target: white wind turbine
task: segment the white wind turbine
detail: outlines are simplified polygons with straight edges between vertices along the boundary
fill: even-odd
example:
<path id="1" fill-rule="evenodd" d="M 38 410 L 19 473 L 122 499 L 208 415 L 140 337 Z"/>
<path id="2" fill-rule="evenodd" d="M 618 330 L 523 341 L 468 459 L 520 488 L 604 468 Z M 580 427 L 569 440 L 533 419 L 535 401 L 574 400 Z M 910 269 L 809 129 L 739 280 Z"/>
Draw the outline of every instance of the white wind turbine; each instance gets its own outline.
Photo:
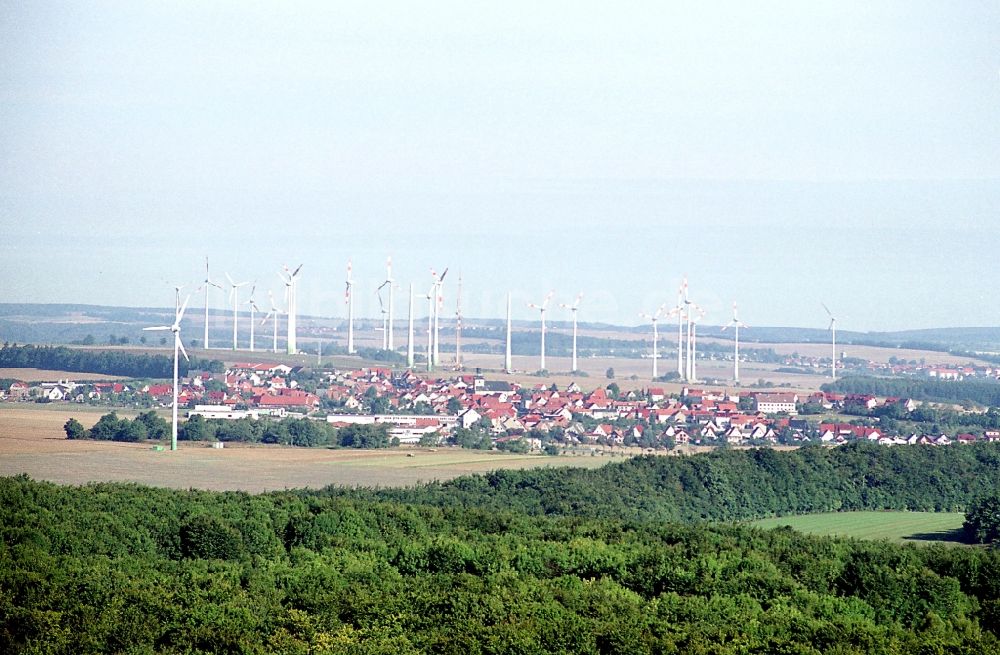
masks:
<path id="1" fill-rule="evenodd" d="M 836 348 L 836 318 L 827 306 L 823 303 L 820 303 L 830 317 L 830 323 L 828 328 L 831 332 L 831 341 L 832 351 L 831 368 L 832 380 L 836 382 L 836 367 L 837 363 Z"/>
<path id="2" fill-rule="evenodd" d="M 652 314 L 640 313 L 639 316 L 650 320 L 652 324 L 653 334 L 652 359 L 652 379 L 655 380 L 658 378 L 658 361 L 659 357 L 658 348 L 658 322 L 661 315 L 666 306 L 665 302 Z"/>
<path id="3" fill-rule="evenodd" d="M 696 340 L 697 324 L 706 316 L 706 311 L 702 308 L 696 305 L 692 304 L 692 309 L 697 309 L 698 313 L 697 317 L 689 317 L 691 324 L 690 340 L 691 370 L 691 382 L 697 381 L 696 359 L 697 347 Z"/>
<path id="4" fill-rule="evenodd" d="M 224 287 L 210 279 L 208 259 L 206 255 L 205 262 L 206 276 L 204 282 L 205 301 L 204 302 L 204 336 L 203 347 L 207 350 L 209 347 L 209 287 L 213 286 L 222 291 Z"/>
<path id="5" fill-rule="evenodd" d="M 387 310 L 382 298 L 381 291 L 385 285 L 383 282 L 383 285 L 379 286 L 376 291 L 376 295 L 379 303 L 382 325 L 381 324 L 382 339 L 381 350 L 387 350 L 387 337 L 388 333 L 387 324 Z"/>
<path id="6" fill-rule="evenodd" d="M 345 294 L 345 302 L 347 306 L 348 319 L 347 353 L 350 354 L 355 354 L 354 341 L 354 314 L 353 291 L 352 263 L 349 259 L 347 266 L 347 270 Z"/>
<path id="7" fill-rule="evenodd" d="M 540 310 L 541 330 L 540 357 L 540 370 L 546 370 L 545 355 L 545 337 L 546 331 L 545 318 L 545 314 L 548 304 L 553 296 L 555 291 L 550 291 L 539 306 L 533 303 L 528 303 L 529 308 Z"/>
<path id="8" fill-rule="evenodd" d="M 560 304 L 560 307 L 568 309 L 572 312 L 572 358 L 571 371 L 575 373 L 578 369 L 577 361 L 577 314 L 580 302 L 584 294 L 581 291 L 578 295 L 572 305 Z M 654 370 L 655 372 L 655 363 Z"/>
<path id="9" fill-rule="evenodd" d="M 277 353 L 278 318 L 280 311 L 275 304 L 273 295 L 269 290 L 268 294 L 271 308 L 270 310 L 261 321 L 260 325 L 263 326 L 270 317 L 272 320 L 273 335 L 272 348 L 272 352 Z"/>
<path id="10" fill-rule="evenodd" d="M 407 365 L 407 369 L 413 369 L 415 360 L 414 347 L 414 286 L 411 281 L 409 288 L 408 321 Z"/>
<path id="11" fill-rule="evenodd" d="M 251 289 L 250 296 L 246 304 L 249 306 L 250 316 L 250 337 L 249 346 L 250 352 L 254 352 L 255 348 L 254 338 L 255 334 L 254 330 L 255 324 L 255 314 L 259 309 L 254 300 L 254 294 L 256 286 L 255 283 Z"/>
<path id="12" fill-rule="evenodd" d="M 387 272 L 386 279 L 378 288 L 379 293 L 383 287 L 388 287 L 388 306 L 387 310 L 383 306 L 383 323 L 384 327 L 383 336 L 383 349 L 390 350 L 394 350 L 393 326 L 394 316 L 394 280 L 392 277 L 392 258 L 388 256 L 386 266 Z M 381 295 L 379 295 L 380 307 L 381 305 Z"/>
<path id="13" fill-rule="evenodd" d="M 146 331 L 169 331 L 173 333 L 174 337 L 173 380 L 172 413 L 171 451 L 177 451 L 178 417 L 179 358 L 179 354 L 183 354 L 185 359 L 190 360 L 182 344 L 180 336 L 180 322 L 186 309 L 190 296 L 188 296 L 182 304 L 175 311 L 175 319 L 172 325 L 142 328 Z"/>
<path id="14" fill-rule="evenodd" d="M 230 275 L 227 272 L 225 275 L 231 286 L 230 297 L 233 303 L 233 310 L 234 314 L 233 319 L 233 344 L 232 349 L 236 351 L 237 347 L 238 311 L 238 289 L 250 283 L 248 282 L 235 283 Z"/>
<path id="15" fill-rule="evenodd" d="M 457 370 L 462 370 L 461 349 L 462 319 L 462 276 L 460 270 L 459 274 L 456 298 L 456 345 L 455 366 Z"/>
<path id="16" fill-rule="evenodd" d="M 504 373 L 513 373 L 512 364 L 512 347 L 511 340 L 512 318 L 511 308 L 512 300 L 512 294 L 508 292 L 507 297 L 506 320 L 505 353 Z"/>
<path id="17" fill-rule="evenodd" d="M 302 263 L 292 272 L 287 266 L 282 266 L 286 275 L 278 275 L 286 285 L 287 303 L 287 325 L 288 333 L 286 341 L 286 347 L 287 353 L 291 355 L 296 354 L 297 350 L 296 336 L 297 298 L 297 285 L 299 274 L 302 268 Z"/>
<path id="18" fill-rule="evenodd" d="M 678 320 L 677 370 L 679 379 L 684 379 L 684 350 L 683 333 L 684 317 L 686 306 L 684 303 L 684 297 L 687 285 L 685 277 L 682 284 L 678 289 L 678 296 L 677 305 L 671 310 L 671 314 L 676 313 Z"/>
<path id="19" fill-rule="evenodd" d="M 740 380 L 739 373 L 739 334 L 740 328 L 748 328 L 749 326 L 739 320 L 736 301 L 733 301 L 733 317 L 731 322 L 721 328 L 723 332 L 730 327 L 734 327 L 734 383 L 738 385 Z"/>
<path id="20" fill-rule="evenodd" d="M 428 372 L 433 371 L 434 363 L 433 357 L 434 339 L 434 317 L 436 304 L 436 274 L 435 277 L 435 283 L 433 283 L 426 296 L 428 303 L 427 354 L 427 363 L 426 367 Z"/>
<path id="21" fill-rule="evenodd" d="M 683 312 L 686 318 L 687 328 L 686 343 L 687 341 L 686 365 L 684 379 L 688 381 L 693 381 L 694 377 L 694 360 L 692 348 L 692 333 L 693 311 L 695 306 L 690 300 L 688 294 L 688 284 L 686 276 L 682 284 L 681 291 L 683 306 Z"/>
<path id="22" fill-rule="evenodd" d="M 440 366 L 439 353 L 439 347 L 440 343 L 439 332 L 439 327 L 440 311 L 443 305 L 443 296 L 442 291 L 443 281 L 447 274 L 448 270 L 447 266 L 439 277 L 432 268 L 431 273 L 434 280 L 432 289 L 435 297 L 433 312 L 433 341 L 432 353 L 434 366 Z"/>

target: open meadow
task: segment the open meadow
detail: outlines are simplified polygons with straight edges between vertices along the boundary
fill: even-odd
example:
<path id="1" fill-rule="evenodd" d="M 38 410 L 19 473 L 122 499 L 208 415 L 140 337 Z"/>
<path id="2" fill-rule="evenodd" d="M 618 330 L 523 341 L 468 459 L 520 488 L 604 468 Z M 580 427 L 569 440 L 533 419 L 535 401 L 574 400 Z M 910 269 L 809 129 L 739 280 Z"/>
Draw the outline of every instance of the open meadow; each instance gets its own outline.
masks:
<path id="1" fill-rule="evenodd" d="M 809 534 L 848 537 L 870 540 L 885 539 L 897 542 L 928 542 L 961 543 L 961 530 L 965 514 L 958 512 L 926 512 L 860 511 L 809 514 L 797 516 L 774 517 L 752 521 L 753 525 L 766 529 L 788 526 L 797 531 Z"/>
<path id="2" fill-rule="evenodd" d="M 94 481 L 124 481 L 164 487 L 258 492 L 303 487 L 319 488 L 330 484 L 371 487 L 404 486 L 504 468 L 529 468 L 551 466 L 577 466 L 594 468 L 614 459 L 610 456 L 562 456 L 524 455 L 445 448 L 433 450 L 413 448 L 381 450 L 326 449 L 271 446 L 234 446 L 216 450 L 203 443 L 180 442 L 178 452 L 156 451 L 148 444 L 66 440 L 62 425 L 73 416 L 90 428 L 107 409 L 64 405 L 58 407 L 17 404 L 0 404 L 0 477 L 24 473 L 35 479 L 71 484 L 81 484 Z M 132 417 L 136 412 L 120 411 L 119 416 Z"/>

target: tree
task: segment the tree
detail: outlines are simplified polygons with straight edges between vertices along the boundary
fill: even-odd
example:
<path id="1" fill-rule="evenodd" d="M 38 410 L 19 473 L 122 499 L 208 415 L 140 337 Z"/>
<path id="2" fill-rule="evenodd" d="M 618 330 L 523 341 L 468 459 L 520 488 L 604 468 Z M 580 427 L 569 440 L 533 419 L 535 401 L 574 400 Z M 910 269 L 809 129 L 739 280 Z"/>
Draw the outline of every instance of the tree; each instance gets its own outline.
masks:
<path id="1" fill-rule="evenodd" d="M 617 383 L 611 382 L 606 388 L 609 396 L 613 399 L 618 399 L 620 392 L 620 388 Z"/>
<path id="2" fill-rule="evenodd" d="M 607 379 L 614 379 L 615 375 L 615 372 L 613 367 L 609 367 L 608 369 L 607 367 L 605 374 Z"/>
<path id="3" fill-rule="evenodd" d="M 389 447 L 388 427 L 384 424 L 352 424 L 340 429 L 338 433 L 338 439 L 341 446 L 357 448 L 384 448 Z"/>
<path id="4" fill-rule="evenodd" d="M 457 414 L 461 412 L 462 408 L 461 403 L 457 397 L 452 396 L 448 399 L 446 407 L 449 414 Z"/>
<path id="5" fill-rule="evenodd" d="M 994 493 L 982 497 L 972 502 L 966 513 L 963 529 L 968 539 L 980 543 L 992 543 L 1000 539 L 1000 495 Z"/>
<path id="6" fill-rule="evenodd" d="M 68 439 L 83 439 L 88 437 L 87 433 L 82 424 L 74 418 L 70 418 L 64 425 L 64 429 Z"/>

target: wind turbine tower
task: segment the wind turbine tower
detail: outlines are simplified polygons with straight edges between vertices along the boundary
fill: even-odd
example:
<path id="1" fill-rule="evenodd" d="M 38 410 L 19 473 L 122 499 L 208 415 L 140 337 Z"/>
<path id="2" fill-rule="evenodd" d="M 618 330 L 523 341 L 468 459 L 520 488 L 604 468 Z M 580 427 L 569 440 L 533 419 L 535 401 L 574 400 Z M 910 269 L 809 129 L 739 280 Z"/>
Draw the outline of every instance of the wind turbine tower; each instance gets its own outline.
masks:
<path id="1" fill-rule="evenodd" d="M 233 344 L 232 349 L 237 351 L 238 325 L 238 289 L 243 286 L 249 283 L 247 282 L 235 283 L 230 275 L 227 272 L 225 275 L 231 286 L 230 297 L 233 303 L 233 309 L 234 313 L 233 320 Z"/>
<path id="2" fill-rule="evenodd" d="M 547 306 L 555 292 L 551 290 L 546 296 L 540 305 L 529 303 L 528 307 L 540 310 L 541 330 L 540 357 L 540 370 L 546 370 L 545 353 L 545 336 L 546 332 L 545 317 Z"/>
<path id="3" fill-rule="evenodd" d="M 392 262 L 391 256 L 387 258 L 387 276 L 383 283 L 378 288 L 379 293 L 383 287 L 388 287 L 388 306 L 387 311 L 383 306 L 383 349 L 394 350 L 393 326 L 394 316 L 394 295 L 393 291 L 394 281 L 392 277 Z M 381 304 L 381 295 L 378 296 Z"/>
<path id="4" fill-rule="evenodd" d="M 300 264 L 295 270 L 290 272 L 287 266 L 283 268 L 288 277 L 278 274 L 285 283 L 287 292 L 287 325 L 288 333 L 286 346 L 287 354 L 291 355 L 296 354 L 297 350 L 296 336 L 297 330 L 296 322 L 297 310 L 297 284 L 302 265 Z"/>
<path id="5" fill-rule="evenodd" d="M 353 324 L 354 318 L 353 289 L 352 264 L 349 259 L 347 266 L 347 272 L 345 294 L 345 302 L 347 306 L 348 322 L 347 350 L 348 354 L 355 354 L 354 341 L 354 328 Z"/>
<path id="6" fill-rule="evenodd" d="M 700 320 L 703 319 L 706 313 L 704 309 L 695 305 L 693 305 L 699 312 L 698 316 L 692 319 L 691 322 L 692 330 L 690 336 L 691 341 L 690 345 L 691 355 L 691 382 L 697 381 L 696 358 L 696 339 L 697 325 Z"/>
<path id="7" fill-rule="evenodd" d="M 409 288 L 408 323 L 407 363 L 408 369 L 413 369 L 414 365 L 414 289 L 412 281 Z"/>
<path id="8" fill-rule="evenodd" d="M 270 305 L 271 309 L 261 321 L 260 325 L 263 326 L 269 318 L 271 318 L 273 330 L 272 352 L 277 353 L 278 318 L 280 311 L 276 306 L 274 300 L 273 295 L 269 290 L 268 294 L 270 301 Z"/>
<path id="9" fill-rule="evenodd" d="M 433 319 L 433 329 L 432 348 L 433 366 L 440 366 L 439 349 L 439 327 L 440 311 L 443 305 L 443 296 L 442 291 L 443 281 L 447 274 L 449 268 L 445 268 L 439 278 L 435 271 L 431 271 L 434 282 L 432 287 L 434 296 Z"/>
<path id="10" fill-rule="evenodd" d="M 684 352 L 683 335 L 684 315 L 686 307 L 684 303 L 684 294 L 686 287 L 686 277 L 678 291 L 678 297 L 677 304 L 672 313 L 676 312 L 678 319 L 678 334 L 677 357 L 677 372 L 680 380 L 684 378 Z"/>
<path id="11" fill-rule="evenodd" d="M 254 330 L 255 312 L 260 311 L 254 300 L 255 285 L 251 288 L 251 293 L 247 303 L 249 307 L 250 311 L 250 352 L 254 352 Z"/>
<path id="12" fill-rule="evenodd" d="M 821 303 L 827 313 L 830 317 L 830 323 L 828 328 L 831 332 L 831 338 L 832 354 L 831 367 L 832 381 L 836 382 L 836 368 L 837 364 L 836 345 L 836 318 L 825 304 Z"/>
<path id="13" fill-rule="evenodd" d="M 210 279 L 208 257 L 206 256 L 205 260 L 206 276 L 204 282 L 205 300 L 204 305 L 204 334 L 203 347 L 209 349 L 209 287 L 213 286 L 217 288 L 221 291 L 223 287 Z"/>
<path id="14" fill-rule="evenodd" d="M 580 302 L 584 294 L 580 292 L 572 305 L 560 304 L 561 307 L 570 310 L 572 314 L 572 358 L 571 371 L 575 373 L 578 369 L 577 350 L 577 314 Z M 655 363 L 654 370 L 655 372 Z"/>
<path id="15" fill-rule="evenodd" d="M 177 448 L 178 424 L 178 402 L 179 380 L 179 354 L 183 354 L 184 358 L 190 361 L 180 339 L 180 323 L 186 309 L 190 296 L 188 296 L 182 305 L 176 309 L 174 322 L 169 326 L 146 327 L 144 331 L 169 331 L 173 333 L 174 337 L 173 380 L 172 411 L 171 450 L 176 452 Z"/>
<path id="16" fill-rule="evenodd" d="M 652 361 L 652 379 L 655 380 L 658 378 L 658 360 L 659 356 L 658 349 L 658 321 L 666 305 L 664 302 L 653 314 L 640 313 L 640 317 L 650 319 L 652 324 L 653 334 Z"/>
<path id="17" fill-rule="evenodd" d="M 461 349 L 462 315 L 461 299 L 462 291 L 462 276 L 460 270 L 459 274 L 456 301 L 456 346 L 455 365 L 457 370 L 462 370 Z"/>
<path id="18" fill-rule="evenodd" d="M 507 374 L 513 372 L 512 365 L 511 334 L 512 321 L 511 308 L 511 293 L 508 291 L 507 298 L 506 323 L 506 344 L 504 370 Z"/>
<path id="19" fill-rule="evenodd" d="M 431 287 L 427 294 L 428 306 L 427 352 L 426 357 L 427 372 L 433 371 L 434 361 L 433 362 L 434 330 L 434 317 L 436 302 L 436 275 L 435 282 Z"/>
<path id="20" fill-rule="evenodd" d="M 740 381 L 739 372 L 739 334 L 740 328 L 748 328 L 749 326 L 739 320 L 736 301 L 733 304 L 733 318 L 731 322 L 722 328 L 723 332 L 730 327 L 734 327 L 734 383 L 738 385 Z"/>

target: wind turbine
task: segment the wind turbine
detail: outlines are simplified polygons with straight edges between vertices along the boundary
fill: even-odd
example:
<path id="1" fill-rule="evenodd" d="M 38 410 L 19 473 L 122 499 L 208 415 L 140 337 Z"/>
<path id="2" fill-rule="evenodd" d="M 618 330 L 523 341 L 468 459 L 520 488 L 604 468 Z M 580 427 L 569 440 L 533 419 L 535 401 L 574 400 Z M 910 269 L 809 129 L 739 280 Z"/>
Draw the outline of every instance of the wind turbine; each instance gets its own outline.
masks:
<path id="1" fill-rule="evenodd" d="M 348 320 L 347 353 L 350 354 L 355 354 L 354 341 L 354 328 L 353 324 L 354 316 L 353 291 L 352 263 L 349 259 L 347 266 L 347 272 L 345 294 L 345 303 L 347 304 Z"/>
<path id="2" fill-rule="evenodd" d="M 683 331 L 685 307 L 684 300 L 687 285 L 685 277 L 682 284 L 678 289 L 678 297 L 677 304 L 670 314 L 676 313 L 678 318 L 678 335 L 677 358 L 677 370 L 679 379 L 684 379 L 684 354 Z"/>
<path id="3" fill-rule="evenodd" d="M 831 364 L 832 381 L 836 382 L 836 366 L 837 362 L 836 351 L 836 318 L 827 306 L 821 302 L 821 304 L 830 317 L 830 323 L 828 328 L 831 332 L 832 357 Z"/>
<path id="4" fill-rule="evenodd" d="M 382 342 L 381 346 L 382 350 L 387 350 L 387 336 L 388 332 L 387 327 L 387 311 L 381 295 L 381 289 L 386 285 L 384 284 L 377 288 L 376 293 L 379 304 L 382 323 L 381 332 L 382 330 Z"/>
<path id="5" fill-rule="evenodd" d="M 692 308 L 699 310 L 698 316 L 693 318 L 689 317 L 691 324 L 690 342 L 691 368 L 691 382 L 697 381 L 696 358 L 696 339 L 697 325 L 700 320 L 704 318 L 706 311 L 702 308 L 696 305 L 692 304 Z"/>
<path id="6" fill-rule="evenodd" d="M 687 279 L 686 276 L 683 280 L 680 292 L 683 310 L 682 314 L 686 321 L 687 326 L 686 339 L 687 344 L 686 363 L 683 378 L 688 381 L 692 381 L 694 376 L 693 367 L 692 339 L 693 303 L 689 300 Z"/>
<path id="7" fill-rule="evenodd" d="M 572 312 L 572 324 L 573 328 L 572 345 L 572 360 L 571 371 L 575 373 L 578 369 L 577 362 L 577 314 L 580 302 L 584 294 L 581 291 L 578 295 L 572 305 L 560 304 L 560 307 L 568 309 Z M 655 363 L 654 365 L 654 372 L 655 370 Z"/>
<path id="8" fill-rule="evenodd" d="M 183 354 L 185 359 L 190 361 L 180 339 L 180 323 L 186 309 L 190 296 L 188 296 L 182 305 L 175 310 L 175 321 L 169 326 L 145 327 L 143 331 L 169 331 L 173 333 L 174 337 L 173 380 L 172 413 L 171 451 L 177 451 L 178 418 L 178 397 L 179 375 L 179 354 Z"/>
<path id="9" fill-rule="evenodd" d="M 426 296 L 428 303 L 428 326 L 427 333 L 428 337 L 427 344 L 427 372 L 433 371 L 434 363 L 433 357 L 434 339 L 434 317 L 436 302 L 436 275 L 435 282 L 431 287 Z"/>
<path id="10" fill-rule="evenodd" d="M 204 282 L 205 299 L 204 304 L 204 333 L 203 348 L 208 349 L 209 347 L 209 287 L 213 286 L 222 291 L 224 287 L 210 279 L 208 259 L 206 255 L 205 262 L 206 276 Z"/>
<path id="11" fill-rule="evenodd" d="M 462 370 L 461 349 L 462 317 L 461 296 L 462 298 L 462 276 L 460 271 L 459 275 L 456 299 L 456 346 L 455 365 L 457 370 Z"/>
<path id="12" fill-rule="evenodd" d="M 528 303 L 529 308 L 537 309 L 540 311 L 541 327 L 540 361 L 540 370 L 545 370 L 545 335 L 546 331 L 545 320 L 545 313 L 547 309 L 547 306 L 554 294 L 554 291 L 550 291 L 539 306 L 533 303 Z"/>
<path id="13" fill-rule="evenodd" d="M 735 343 L 734 350 L 734 383 L 738 385 L 740 380 L 739 375 L 739 334 L 740 328 L 748 328 L 749 326 L 739 320 L 737 310 L 737 305 L 735 301 L 733 303 L 733 318 L 730 323 L 722 327 L 722 332 L 730 327 L 734 328 Z"/>
<path id="14" fill-rule="evenodd" d="M 506 342 L 504 370 L 507 373 L 512 373 L 512 366 L 511 330 L 512 324 L 511 303 L 512 295 L 508 291 L 507 298 L 506 325 Z"/>
<path id="15" fill-rule="evenodd" d="M 272 352 L 277 353 L 278 318 L 280 311 L 275 304 L 273 295 L 269 290 L 268 294 L 270 301 L 271 309 L 262 320 L 260 324 L 262 327 L 269 317 L 272 319 L 273 333 Z"/>
<path id="16" fill-rule="evenodd" d="M 407 356 L 407 367 L 412 370 L 414 366 L 414 287 L 411 281 L 409 288 L 408 321 L 408 333 Z"/>
<path id="17" fill-rule="evenodd" d="M 388 285 L 388 306 L 387 329 L 384 335 L 385 344 L 384 348 L 388 350 L 394 350 L 394 337 L 393 332 L 394 310 L 394 280 L 392 277 L 392 261 L 391 256 L 387 258 L 387 275 L 385 280 L 379 289 Z"/>
<path id="18" fill-rule="evenodd" d="M 237 349 L 238 310 L 238 289 L 243 286 L 247 285 L 250 282 L 235 283 L 230 275 L 227 272 L 225 275 L 231 286 L 230 297 L 233 302 L 233 309 L 234 313 L 233 324 L 233 350 Z"/>
<path id="19" fill-rule="evenodd" d="M 260 311 L 254 300 L 254 294 L 256 286 L 255 283 L 251 289 L 250 297 L 246 304 L 250 307 L 250 352 L 254 352 L 254 338 L 255 316 L 255 312 Z"/>
<path id="20" fill-rule="evenodd" d="M 447 266 L 439 277 L 433 269 L 431 272 L 434 282 L 432 287 L 435 297 L 433 312 L 433 365 L 437 367 L 440 363 L 439 356 L 439 325 L 440 311 L 443 305 L 443 300 L 442 289 L 443 281 L 447 274 L 448 269 Z"/>
<path id="21" fill-rule="evenodd" d="M 640 317 L 650 319 L 652 324 L 653 332 L 652 365 L 652 377 L 655 381 L 658 377 L 658 321 L 662 313 L 666 306 L 666 302 L 652 314 L 640 313 Z"/>
<path id="22" fill-rule="evenodd" d="M 296 337 L 297 291 L 297 281 L 303 264 L 300 264 L 293 272 L 285 265 L 283 269 L 288 277 L 278 274 L 285 284 L 287 293 L 287 310 L 288 314 L 287 325 L 288 333 L 286 347 L 287 353 L 291 355 L 296 354 L 297 350 Z"/>

